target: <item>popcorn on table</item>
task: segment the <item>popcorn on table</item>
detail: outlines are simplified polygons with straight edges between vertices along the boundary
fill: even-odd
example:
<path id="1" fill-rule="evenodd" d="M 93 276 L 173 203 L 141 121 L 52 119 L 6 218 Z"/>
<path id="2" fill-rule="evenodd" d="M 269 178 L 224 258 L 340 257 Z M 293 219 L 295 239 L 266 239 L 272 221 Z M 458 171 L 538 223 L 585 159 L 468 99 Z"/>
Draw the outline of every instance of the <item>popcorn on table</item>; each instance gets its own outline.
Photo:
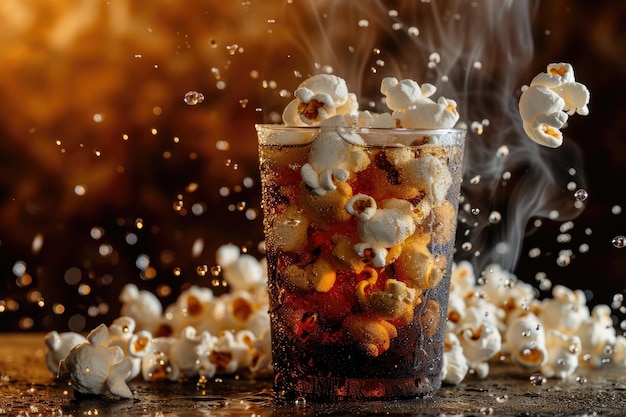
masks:
<path id="1" fill-rule="evenodd" d="M 539 370 L 547 377 L 564 379 L 572 376 L 581 364 L 594 367 L 612 365 L 626 368 L 626 337 L 617 334 L 610 318 L 610 308 L 605 305 L 596 306 L 590 313 L 583 293 L 560 286 L 554 286 L 553 297 L 540 301 L 532 298 L 532 292 L 525 292 L 530 299 L 506 320 L 507 306 L 504 288 L 525 288 L 511 273 L 493 265 L 487 268 L 488 279 L 479 284 L 471 264 L 463 260 L 453 267 L 442 375 L 445 384 L 459 384 L 470 375 L 486 379 L 492 360 L 505 354 L 511 355 L 512 360 L 532 372 Z M 247 371 L 261 375 L 271 373 L 271 336 L 266 303 L 248 317 L 248 323 L 239 330 L 230 330 L 233 321 L 211 316 L 213 309 L 206 309 L 204 319 L 218 322 L 213 333 L 189 325 L 171 337 L 152 337 L 149 331 L 140 328 L 135 317 L 121 316 L 108 327 L 101 324 L 86 337 L 73 332 L 63 333 L 50 332 L 46 337 L 48 367 L 53 375 L 71 379 L 76 391 L 87 394 L 113 394 L 123 398 L 133 397 L 127 382 L 138 376 L 147 381 L 169 380 L 174 381 L 202 376 L 209 377 Z M 393 325 L 372 315 L 356 315 L 345 323 L 355 341 L 374 356 L 384 353 L 397 332 Z M 390 280 L 379 295 L 362 290 L 362 302 L 370 309 L 376 309 L 401 318 L 404 313 L 403 306 L 421 296 L 414 289 Z M 226 271 L 239 261 L 241 253 L 231 246 L 224 245 L 217 251 Z M 568 313 L 575 312 L 571 330 L 564 332 L 559 320 L 573 318 Z M 232 293 L 227 293 L 212 300 L 232 300 Z M 241 283 L 249 282 L 237 272 L 231 275 Z M 538 316 L 528 306 L 535 302 L 538 306 Z M 267 300 L 254 289 L 256 301 Z M 138 297 L 128 297 L 127 302 L 134 306 Z M 177 301 L 172 305 L 180 309 L 189 308 Z M 203 294 L 194 288 L 185 295 Z M 255 275 L 256 266 L 246 269 Z M 377 277 L 373 274 L 370 282 L 373 286 Z M 142 292 L 144 299 L 153 299 Z M 535 357 L 532 348 L 539 352 Z M 137 294 L 136 287 L 131 292 Z"/>
<path id="2" fill-rule="evenodd" d="M 523 128 L 529 138 L 541 145 L 554 148 L 561 146 L 563 141 L 561 130 L 567 121 L 569 116 L 575 113 L 586 116 L 589 112 L 588 105 L 590 97 L 589 91 L 585 85 L 575 81 L 574 72 L 572 66 L 566 63 L 554 63 L 547 66 L 547 72 L 538 74 L 531 82 L 530 86 L 523 91 L 519 103 L 519 109 L 523 124 Z"/>
<path id="3" fill-rule="evenodd" d="M 87 337 L 88 341 L 74 346 L 59 364 L 59 378 L 70 380 L 75 391 L 84 394 L 105 394 L 109 393 L 124 398 L 132 398 L 132 393 L 126 382 L 126 378 L 131 371 L 132 365 L 130 359 L 125 358 L 124 351 L 118 346 L 110 346 L 109 332 L 107 326 L 103 324 L 90 332 Z"/>

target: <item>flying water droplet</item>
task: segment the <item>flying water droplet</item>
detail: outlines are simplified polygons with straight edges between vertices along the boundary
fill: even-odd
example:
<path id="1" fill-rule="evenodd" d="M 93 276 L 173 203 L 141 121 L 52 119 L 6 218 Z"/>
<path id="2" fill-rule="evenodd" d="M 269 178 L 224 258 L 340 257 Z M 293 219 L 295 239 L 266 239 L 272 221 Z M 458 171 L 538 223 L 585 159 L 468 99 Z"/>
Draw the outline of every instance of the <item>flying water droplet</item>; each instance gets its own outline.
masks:
<path id="1" fill-rule="evenodd" d="M 488 219 L 491 224 L 496 224 L 500 222 L 501 220 L 501 214 L 497 211 L 493 211 L 489 214 Z"/>
<path id="2" fill-rule="evenodd" d="M 585 201 L 588 197 L 588 193 L 586 190 L 582 189 L 579 189 L 575 191 L 574 196 L 577 201 Z"/>
<path id="3" fill-rule="evenodd" d="M 546 378 L 543 374 L 539 373 L 536 373 L 530 376 L 530 381 L 532 385 L 536 386 L 545 384 L 546 380 Z"/>
<path id="4" fill-rule="evenodd" d="M 624 248 L 626 245 L 626 237 L 622 235 L 618 235 L 612 239 L 612 243 L 614 247 L 619 248 Z"/>
<path id="5" fill-rule="evenodd" d="M 189 105 L 196 105 L 202 103 L 204 100 L 204 96 L 202 93 L 195 91 L 190 91 L 185 94 L 184 98 L 184 102 Z"/>

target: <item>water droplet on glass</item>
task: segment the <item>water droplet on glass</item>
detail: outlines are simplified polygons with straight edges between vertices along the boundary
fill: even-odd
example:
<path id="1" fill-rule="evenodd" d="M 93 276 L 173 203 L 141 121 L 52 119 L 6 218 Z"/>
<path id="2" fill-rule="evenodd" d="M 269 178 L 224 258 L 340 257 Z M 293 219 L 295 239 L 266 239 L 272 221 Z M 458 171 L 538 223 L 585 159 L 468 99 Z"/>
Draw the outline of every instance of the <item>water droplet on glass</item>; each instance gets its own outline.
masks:
<path id="1" fill-rule="evenodd" d="M 579 376 L 577 377 L 576 378 L 576 382 L 578 382 L 580 384 L 585 384 L 587 382 L 587 378 L 583 376 Z"/>
<path id="2" fill-rule="evenodd" d="M 297 408 L 302 408 L 306 407 L 307 403 L 306 398 L 304 397 L 299 397 L 295 399 L 294 404 Z"/>
<path id="3" fill-rule="evenodd" d="M 612 239 L 612 243 L 614 247 L 619 248 L 624 248 L 626 245 L 626 237 L 622 235 L 618 235 Z"/>
<path id="4" fill-rule="evenodd" d="M 622 210 L 621 206 L 619 205 L 613 205 L 611 209 L 612 214 L 617 215 L 621 214 Z"/>
<path id="5" fill-rule="evenodd" d="M 202 103 L 204 100 L 204 96 L 202 93 L 195 91 L 190 91 L 185 94 L 184 98 L 184 102 L 189 105 L 196 105 Z"/>
<path id="6" fill-rule="evenodd" d="M 579 201 L 583 201 L 587 199 L 588 197 L 588 193 L 586 190 L 582 189 L 579 189 L 575 191 L 574 195 L 575 199 Z"/>
<path id="7" fill-rule="evenodd" d="M 471 211 L 472 214 L 475 215 L 479 215 L 480 213 L 480 209 L 478 208 L 472 208 Z"/>
<path id="8" fill-rule="evenodd" d="M 216 277 L 220 275 L 222 270 L 222 269 L 220 265 L 216 265 L 216 266 L 211 267 L 211 271 L 210 271 L 212 276 Z"/>

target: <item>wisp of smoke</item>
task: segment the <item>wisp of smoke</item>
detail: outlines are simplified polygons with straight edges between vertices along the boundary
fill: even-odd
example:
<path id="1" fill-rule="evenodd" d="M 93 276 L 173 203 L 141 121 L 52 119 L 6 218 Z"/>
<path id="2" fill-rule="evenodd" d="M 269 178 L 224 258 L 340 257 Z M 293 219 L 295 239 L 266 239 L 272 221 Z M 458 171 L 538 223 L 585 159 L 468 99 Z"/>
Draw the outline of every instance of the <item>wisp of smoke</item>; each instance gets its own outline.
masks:
<path id="1" fill-rule="evenodd" d="M 468 128 L 462 195 L 463 204 L 460 210 L 457 259 L 469 259 L 480 272 L 487 264 L 496 263 L 509 270 L 513 270 L 519 258 L 523 241 L 534 218 L 571 219 L 581 211 L 566 184 L 575 183 L 580 187 L 584 186 L 581 158 L 577 147 L 567 142 L 558 150 L 543 148 L 525 137 L 518 110 L 519 96 L 527 74 L 545 71 L 545 68 L 529 68 L 533 54 L 532 18 L 538 3 L 530 0 L 424 1 L 302 0 L 290 2 L 284 7 L 285 21 L 291 22 L 293 41 L 308 59 L 311 73 L 331 72 L 346 79 L 351 90 L 361 98 L 360 108 L 385 111 L 383 103 L 376 101 L 380 95 L 378 88 L 383 77 L 411 78 L 420 83 L 429 82 L 437 86 L 436 96 L 442 95 L 456 100 L 461 118 Z"/>

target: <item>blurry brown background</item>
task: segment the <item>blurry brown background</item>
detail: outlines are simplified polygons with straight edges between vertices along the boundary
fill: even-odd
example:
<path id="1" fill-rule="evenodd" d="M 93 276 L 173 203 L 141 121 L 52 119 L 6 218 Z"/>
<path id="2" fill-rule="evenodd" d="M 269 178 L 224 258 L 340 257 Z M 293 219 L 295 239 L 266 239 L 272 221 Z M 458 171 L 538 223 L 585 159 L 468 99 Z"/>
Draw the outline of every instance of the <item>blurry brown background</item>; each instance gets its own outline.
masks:
<path id="1" fill-rule="evenodd" d="M 125 0 L 3 0 L 0 4 L 0 330 L 87 330 L 118 315 L 117 297 L 122 286 L 129 282 L 158 293 L 168 305 L 187 284 L 214 285 L 212 275 L 202 271 L 215 265 L 214 252 L 220 244 L 234 242 L 256 254 L 262 235 L 254 123 L 275 121 L 303 77 L 322 70 L 329 62 L 338 74 L 344 76 L 330 56 L 313 56 L 306 51 L 323 50 L 329 45 L 363 41 L 363 35 L 354 32 L 365 22 L 387 24 L 435 5 L 447 19 L 455 19 L 444 1 L 421 2 L 346 2 L 350 14 L 327 1 L 276 0 L 272 1 L 159 0 L 144 2 Z M 573 117 L 565 135 L 582 150 L 588 200 L 565 245 L 556 241 L 561 223 L 547 221 L 525 241 L 516 272 L 520 278 L 533 283 L 536 272 L 545 272 L 552 283 L 591 290 L 594 303 L 608 303 L 626 287 L 626 253 L 610 244 L 614 236 L 626 233 L 625 213 L 616 212 L 615 206 L 626 208 L 626 106 L 621 100 L 626 88 L 626 3 L 620 0 L 600 2 L 553 0 L 530 3 L 534 54 L 515 84 L 520 87 L 551 62 L 572 62 L 578 79 L 592 90 L 591 115 Z M 325 39 L 307 19 L 317 7 L 320 19 L 344 25 L 342 39 Z M 570 266 L 557 266 L 554 255 L 565 246 L 574 250 Z M 368 45 L 367 54 L 347 56 L 346 67 L 367 67 L 367 59 L 356 59 L 376 51 Z M 202 92 L 205 101 L 192 106 L 184 102 L 188 91 Z M 367 86 L 368 73 L 377 85 L 384 69 L 377 74 L 360 70 Z M 528 258 L 528 250 L 541 246 L 541 257 Z M 578 250 L 581 243 L 589 244 L 589 251 Z M 403 77 L 387 65 L 390 75 Z M 380 10 L 398 11 L 382 16 Z M 624 317 L 615 309 L 617 321 Z M 482 7 L 483 0 L 470 3 Z"/>

